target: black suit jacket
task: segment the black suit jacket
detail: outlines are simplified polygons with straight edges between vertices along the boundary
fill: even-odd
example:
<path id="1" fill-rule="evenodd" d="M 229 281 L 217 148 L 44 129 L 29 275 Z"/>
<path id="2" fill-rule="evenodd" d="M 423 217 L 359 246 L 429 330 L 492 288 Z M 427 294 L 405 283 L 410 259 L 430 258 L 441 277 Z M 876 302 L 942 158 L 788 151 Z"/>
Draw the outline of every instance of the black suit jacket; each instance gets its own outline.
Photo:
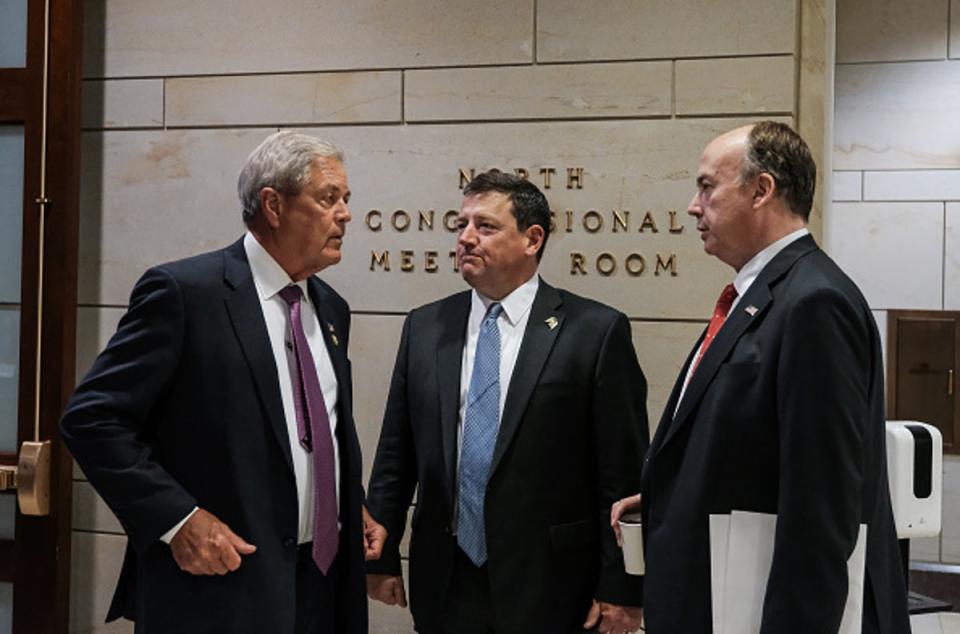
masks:
<path id="1" fill-rule="evenodd" d="M 647 573 L 645 616 L 648 634 L 708 633 L 712 630 L 708 515 L 740 510 L 778 514 L 773 562 L 766 591 L 761 632 L 765 634 L 836 634 L 847 594 L 846 562 L 855 545 L 859 524 L 867 524 L 867 581 L 864 632 L 909 633 L 904 582 L 892 519 L 886 470 L 883 368 L 878 332 L 868 306 L 857 288 L 808 236 L 791 243 L 766 266 L 735 307 L 704 356 L 673 416 L 687 367 L 680 374 L 648 454 L 642 484 Z"/>
<path id="2" fill-rule="evenodd" d="M 637 362 L 626 317 L 611 308 L 552 287 L 541 280 L 508 389 L 486 495 L 487 566 L 500 633 L 549 632 L 553 634 L 580 631 L 593 597 L 621 604 L 640 605 L 643 579 L 627 576 L 609 524 L 609 505 L 639 486 L 640 462 L 648 443 L 645 380 Z M 368 571 L 400 575 L 399 543 L 415 487 L 419 487 L 412 525 L 409 583 L 414 620 L 419 631 L 435 630 L 446 602 L 457 541 L 451 530 L 456 492 L 457 436 L 461 365 L 471 299 L 467 291 L 412 311 L 405 322 L 368 494 L 368 506 L 375 517 L 385 524 L 391 536 L 382 560 L 368 567 Z"/>
<path id="3" fill-rule="evenodd" d="M 69 402 L 61 424 L 64 440 L 89 479 L 120 520 L 130 540 L 109 619 L 125 616 L 137 621 L 137 633 L 208 632 L 257 633 L 294 631 L 298 520 L 297 494 L 288 435 L 278 384 L 277 371 L 256 289 L 241 240 L 226 249 L 151 268 L 137 283 L 117 331 Z M 335 441 L 339 444 L 341 477 L 340 535 L 341 587 L 337 604 L 338 632 L 367 632 L 361 521 L 361 456 L 352 417 L 350 363 L 346 355 L 350 312 L 345 301 L 326 284 L 313 277 L 308 281 L 309 295 L 317 311 L 338 382 L 338 423 Z M 209 510 L 257 549 L 235 572 L 222 576 L 195 576 L 181 571 L 160 537 L 197 505 Z"/>

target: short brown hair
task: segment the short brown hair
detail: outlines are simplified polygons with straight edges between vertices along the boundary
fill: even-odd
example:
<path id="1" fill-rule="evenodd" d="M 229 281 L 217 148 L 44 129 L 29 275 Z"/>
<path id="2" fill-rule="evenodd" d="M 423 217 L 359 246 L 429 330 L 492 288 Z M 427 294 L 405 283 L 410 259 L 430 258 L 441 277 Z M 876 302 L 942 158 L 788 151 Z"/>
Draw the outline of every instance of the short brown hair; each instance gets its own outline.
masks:
<path id="1" fill-rule="evenodd" d="M 475 176 L 463 189 L 464 196 L 468 196 L 496 192 L 507 195 L 511 201 L 512 211 L 519 229 L 523 231 L 533 225 L 540 225 L 544 232 L 544 239 L 537 253 L 537 261 L 541 259 L 550 231 L 551 218 L 549 204 L 546 198 L 536 185 L 521 177 L 495 169 L 491 169 Z"/>
<path id="2" fill-rule="evenodd" d="M 812 209 L 816 178 L 816 165 L 808 146 L 798 133 L 785 124 L 767 120 L 753 126 L 748 135 L 744 161 L 741 171 L 741 180 L 752 178 L 762 173 L 767 173 L 773 178 L 780 195 L 792 211 L 807 221 Z"/>

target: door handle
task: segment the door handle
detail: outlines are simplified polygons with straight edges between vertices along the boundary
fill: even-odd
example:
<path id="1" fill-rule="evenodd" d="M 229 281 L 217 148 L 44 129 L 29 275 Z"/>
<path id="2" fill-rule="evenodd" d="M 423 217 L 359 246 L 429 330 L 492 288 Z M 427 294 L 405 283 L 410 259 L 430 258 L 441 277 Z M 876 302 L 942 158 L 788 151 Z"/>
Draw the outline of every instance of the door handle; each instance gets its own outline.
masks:
<path id="1" fill-rule="evenodd" d="M 51 447 L 50 441 L 29 441 L 22 443 L 17 466 L 0 466 L 0 491 L 16 489 L 19 507 L 22 514 L 32 516 L 47 516 L 50 511 L 50 481 Z"/>

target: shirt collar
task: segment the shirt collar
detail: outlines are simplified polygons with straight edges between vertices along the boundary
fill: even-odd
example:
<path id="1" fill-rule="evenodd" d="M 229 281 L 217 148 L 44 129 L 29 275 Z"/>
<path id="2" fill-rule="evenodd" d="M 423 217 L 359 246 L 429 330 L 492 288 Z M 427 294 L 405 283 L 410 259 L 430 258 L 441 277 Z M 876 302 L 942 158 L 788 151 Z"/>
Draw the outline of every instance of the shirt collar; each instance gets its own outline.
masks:
<path id="1" fill-rule="evenodd" d="M 503 312 L 511 326 L 516 326 L 531 308 L 539 287 L 539 277 L 535 272 L 530 279 L 499 301 L 503 309 Z M 472 293 L 472 312 L 479 311 L 481 315 L 485 315 L 488 308 L 494 301 L 474 289 Z"/>
<path id="2" fill-rule="evenodd" d="M 766 247 L 747 262 L 736 275 L 734 282 L 738 297 L 742 297 L 747 291 L 763 269 L 776 255 L 790 244 L 804 236 L 810 234 L 806 228 L 801 228 L 784 236 Z"/>
<path id="3" fill-rule="evenodd" d="M 260 301 L 269 300 L 285 287 L 294 283 L 290 277 L 276 261 L 263 247 L 250 231 L 245 234 L 243 244 Z M 307 290 L 306 279 L 296 283 L 306 297 Z"/>

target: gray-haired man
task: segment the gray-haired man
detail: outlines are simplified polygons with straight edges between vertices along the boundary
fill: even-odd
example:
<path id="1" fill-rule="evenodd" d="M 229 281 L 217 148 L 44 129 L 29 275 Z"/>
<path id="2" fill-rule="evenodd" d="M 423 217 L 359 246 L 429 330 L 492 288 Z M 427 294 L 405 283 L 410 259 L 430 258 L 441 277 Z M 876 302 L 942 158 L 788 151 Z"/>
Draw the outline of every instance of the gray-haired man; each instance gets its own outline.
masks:
<path id="1" fill-rule="evenodd" d="M 367 631 L 363 559 L 378 557 L 384 530 L 368 519 L 362 506 L 361 457 L 351 411 L 352 388 L 347 350 L 350 312 L 345 301 L 314 274 L 340 261 L 350 195 L 341 150 L 316 138 L 283 131 L 266 139 L 248 158 L 237 184 L 248 234 L 225 249 L 150 268 L 135 286 L 126 316 L 69 403 L 62 421 L 63 436 L 81 467 L 120 520 L 130 540 L 109 619 L 123 616 L 136 620 L 136 632 L 331 633 Z"/>

